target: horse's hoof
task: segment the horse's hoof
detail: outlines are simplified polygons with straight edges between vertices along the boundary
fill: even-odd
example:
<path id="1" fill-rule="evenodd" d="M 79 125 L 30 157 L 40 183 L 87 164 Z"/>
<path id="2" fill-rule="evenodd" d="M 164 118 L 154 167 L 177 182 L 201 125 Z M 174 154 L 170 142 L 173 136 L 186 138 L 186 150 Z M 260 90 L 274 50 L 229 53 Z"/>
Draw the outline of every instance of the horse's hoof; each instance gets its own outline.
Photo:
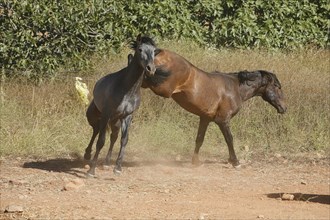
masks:
<path id="1" fill-rule="evenodd" d="M 196 166 L 200 166 L 202 163 L 200 161 L 198 156 L 196 155 L 194 155 L 192 159 L 192 165 L 198 167 Z"/>
<path id="2" fill-rule="evenodd" d="M 121 169 L 119 169 L 115 167 L 113 170 L 113 173 L 118 176 L 121 175 L 122 172 Z"/>
<path id="3" fill-rule="evenodd" d="M 195 167 L 198 167 L 202 165 L 202 164 L 203 163 L 198 160 L 194 161 L 192 161 L 192 165 Z"/>
<path id="4" fill-rule="evenodd" d="M 233 163 L 233 167 L 236 169 L 240 169 L 241 168 L 241 164 L 234 165 Z"/>
<path id="5" fill-rule="evenodd" d="M 237 169 L 241 168 L 241 165 L 239 161 L 237 160 L 233 160 L 229 159 L 228 161 L 231 165 L 232 164 L 233 167 Z"/>

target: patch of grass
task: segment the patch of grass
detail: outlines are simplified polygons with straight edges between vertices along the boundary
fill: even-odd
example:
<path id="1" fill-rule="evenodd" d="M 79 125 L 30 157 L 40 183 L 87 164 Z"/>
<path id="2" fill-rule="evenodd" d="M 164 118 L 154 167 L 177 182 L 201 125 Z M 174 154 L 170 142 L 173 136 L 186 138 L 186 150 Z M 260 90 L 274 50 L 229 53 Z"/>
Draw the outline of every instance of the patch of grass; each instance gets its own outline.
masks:
<path id="1" fill-rule="evenodd" d="M 231 127 L 234 138 L 235 149 L 239 157 L 250 157 L 255 152 L 270 154 L 277 152 L 284 154 L 295 154 L 305 152 L 318 152 L 325 155 L 329 155 L 329 97 L 328 92 L 330 83 L 329 68 L 329 51 L 301 51 L 287 54 L 279 52 L 204 49 L 191 44 L 168 42 L 163 42 L 161 46 L 175 51 L 185 57 L 192 63 L 202 69 L 209 71 L 219 70 L 224 72 L 263 69 L 275 72 L 280 80 L 285 94 L 289 112 L 280 116 L 273 107 L 266 103 L 260 98 L 254 98 L 244 103 L 243 107 L 236 117 L 232 119 Z M 1 143 L 0 156 L 21 156 L 48 157 L 77 155 L 82 156 L 91 136 L 92 130 L 85 117 L 86 106 L 82 105 L 76 97 L 74 86 L 74 75 L 81 75 L 91 92 L 96 80 L 107 73 L 116 71 L 127 65 L 127 55 L 130 51 L 126 50 L 118 55 L 110 55 L 106 58 L 96 57 L 93 71 L 65 75 L 60 73 L 54 81 L 47 81 L 37 86 L 21 80 L 12 80 L 2 81 L 1 85 L 4 95 L 0 105 L 0 116 L 1 122 L 0 137 Z M 181 155 L 190 157 L 193 153 L 199 117 L 185 111 L 172 100 L 156 96 L 150 90 L 142 89 L 142 105 L 134 115 L 133 123 L 130 130 L 130 137 L 126 152 L 130 155 L 138 155 L 146 157 L 164 157 Z M 224 159 L 228 157 L 228 150 L 219 128 L 214 124 L 210 123 L 200 155 L 217 155 Z M 108 141 L 102 151 L 101 157 L 105 155 L 109 146 Z M 120 141 L 118 140 L 115 148 L 114 159 L 118 150 Z"/>

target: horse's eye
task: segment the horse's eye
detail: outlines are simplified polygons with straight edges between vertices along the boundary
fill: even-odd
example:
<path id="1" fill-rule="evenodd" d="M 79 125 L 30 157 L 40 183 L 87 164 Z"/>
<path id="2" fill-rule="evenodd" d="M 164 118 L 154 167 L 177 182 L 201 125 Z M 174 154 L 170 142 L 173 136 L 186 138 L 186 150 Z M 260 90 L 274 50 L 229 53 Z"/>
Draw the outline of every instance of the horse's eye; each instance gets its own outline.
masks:
<path id="1" fill-rule="evenodd" d="M 161 51 L 160 49 L 155 49 L 154 52 L 155 56 L 159 54 Z"/>

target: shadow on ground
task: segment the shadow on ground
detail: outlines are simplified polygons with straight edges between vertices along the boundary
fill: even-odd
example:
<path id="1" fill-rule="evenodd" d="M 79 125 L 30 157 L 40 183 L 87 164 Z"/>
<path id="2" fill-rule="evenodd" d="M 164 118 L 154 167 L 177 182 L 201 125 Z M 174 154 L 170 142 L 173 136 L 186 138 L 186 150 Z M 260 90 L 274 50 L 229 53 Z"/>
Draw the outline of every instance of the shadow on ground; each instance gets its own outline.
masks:
<path id="1" fill-rule="evenodd" d="M 23 164 L 23 168 L 27 168 L 43 170 L 50 172 L 62 172 L 76 176 L 82 178 L 86 177 L 86 170 L 85 166 L 90 163 L 89 162 L 80 157 L 73 159 L 63 158 L 59 158 L 44 160 L 39 160 L 26 162 Z M 133 161 L 127 161 L 122 163 L 123 168 L 127 167 L 147 167 L 160 165 L 170 167 L 188 167 L 193 166 L 190 159 L 179 160 L 161 159 L 156 160 L 150 159 L 140 159 Z M 205 160 L 201 164 L 212 164 L 216 163 L 221 164 L 226 164 L 225 162 Z M 104 158 L 100 158 L 98 161 L 98 167 L 103 170 L 103 164 Z M 115 162 L 113 160 L 111 164 L 113 166 Z"/>
<path id="2" fill-rule="evenodd" d="M 330 205 L 330 195 L 309 194 L 298 193 L 287 193 L 285 194 L 290 194 L 294 196 L 293 202 L 294 201 L 305 201 L 317 203 L 326 204 Z M 276 199 L 281 199 L 284 193 L 271 193 L 266 195 L 268 196 L 266 197 Z"/>
<path id="3" fill-rule="evenodd" d="M 71 171 L 82 172 L 77 170 L 78 169 L 84 168 L 85 165 L 89 163 L 89 162 L 81 158 L 75 159 L 59 158 L 55 158 L 57 159 L 52 159 L 41 161 L 40 160 L 27 162 L 23 163 L 23 168 L 28 168 L 37 169 L 54 172 L 63 172 L 70 173 Z M 143 160 L 139 161 L 123 162 L 122 167 L 137 167 L 152 166 L 161 165 L 175 167 L 180 167 L 191 162 L 187 160 L 180 161 L 172 160 Z M 100 159 L 98 166 L 102 166 L 102 162 L 105 159 Z M 213 163 L 208 161 L 204 163 Z M 112 161 L 112 166 L 114 163 Z"/>
<path id="4" fill-rule="evenodd" d="M 73 159 L 61 158 L 57 158 L 55 159 L 51 159 L 43 161 L 34 161 L 26 162 L 23 164 L 23 168 L 29 168 L 43 170 L 51 172 L 62 172 L 71 174 L 76 176 L 80 176 L 77 174 L 83 174 L 85 173 L 77 169 L 79 169 L 84 167 L 86 163 L 83 159 Z"/>

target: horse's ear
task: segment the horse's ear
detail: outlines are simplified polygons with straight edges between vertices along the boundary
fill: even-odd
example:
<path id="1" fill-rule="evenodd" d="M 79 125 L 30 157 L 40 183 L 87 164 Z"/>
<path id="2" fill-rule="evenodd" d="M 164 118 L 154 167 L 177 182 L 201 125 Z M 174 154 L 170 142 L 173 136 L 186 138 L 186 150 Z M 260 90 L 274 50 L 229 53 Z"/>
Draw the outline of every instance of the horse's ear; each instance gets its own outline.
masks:
<path id="1" fill-rule="evenodd" d="M 271 73 L 274 81 L 274 85 L 279 88 L 281 89 L 281 84 L 277 77 L 275 73 Z"/>
<path id="2" fill-rule="evenodd" d="M 260 72 L 262 76 L 262 85 L 268 85 L 268 84 L 273 82 L 273 80 L 274 80 L 272 75 L 273 75 L 272 73 L 265 71 L 260 71 Z"/>
<path id="3" fill-rule="evenodd" d="M 136 39 L 136 42 L 139 44 L 141 44 L 142 38 L 141 33 L 139 34 L 138 35 Z"/>

